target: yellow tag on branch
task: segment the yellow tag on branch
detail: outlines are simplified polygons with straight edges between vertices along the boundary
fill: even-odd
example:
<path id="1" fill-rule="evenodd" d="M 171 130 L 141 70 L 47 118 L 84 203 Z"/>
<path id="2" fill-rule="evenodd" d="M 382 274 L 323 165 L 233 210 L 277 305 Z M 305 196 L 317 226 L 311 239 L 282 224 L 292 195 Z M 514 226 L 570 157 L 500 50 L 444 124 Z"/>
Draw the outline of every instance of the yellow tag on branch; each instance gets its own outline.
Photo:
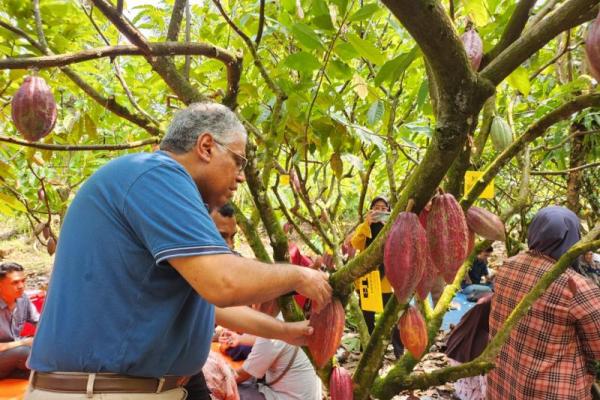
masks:
<path id="1" fill-rule="evenodd" d="M 378 270 L 375 270 L 358 279 L 355 284 L 359 292 L 361 308 L 366 311 L 370 311 L 378 313 L 383 312 L 383 304 L 380 275 Z"/>
<path id="2" fill-rule="evenodd" d="M 466 171 L 465 178 L 465 193 L 467 193 L 479 178 L 483 175 L 483 171 Z M 494 181 L 493 178 L 490 182 L 479 196 L 479 198 L 490 199 L 494 197 Z"/>
<path id="3" fill-rule="evenodd" d="M 288 185 L 290 182 L 290 176 L 286 174 L 284 175 L 280 175 L 280 183 L 283 185 Z"/>

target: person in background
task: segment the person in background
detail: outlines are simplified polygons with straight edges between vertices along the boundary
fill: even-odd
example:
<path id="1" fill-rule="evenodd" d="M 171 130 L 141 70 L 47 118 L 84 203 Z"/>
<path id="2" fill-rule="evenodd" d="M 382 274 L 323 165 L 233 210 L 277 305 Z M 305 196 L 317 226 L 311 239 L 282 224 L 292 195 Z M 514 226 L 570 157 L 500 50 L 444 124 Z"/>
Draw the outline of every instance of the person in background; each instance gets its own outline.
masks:
<path id="1" fill-rule="evenodd" d="M 488 248 L 480 252 L 477 256 L 472 266 L 467 275 L 461 284 L 462 289 L 462 293 L 468 296 L 478 297 L 482 293 L 488 293 L 493 291 L 493 289 L 490 274 L 488 267 L 488 260 L 493 251 L 493 247 L 488 247 Z"/>
<path id="2" fill-rule="evenodd" d="M 362 251 L 371 244 L 383 228 L 389 217 L 391 209 L 386 198 L 382 196 L 377 196 L 372 200 L 364 222 L 357 227 L 351 239 L 351 245 L 355 250 Z M 382 262 L 378 268 L 381 281 L 382 299 L 384 307 L 393 294 L 391 286 L 385 275 L 385 268 Z M 398 358 L 404 353 L 404 348 L 400 339 L 398 328 L 396 326 L 392 331 L 392 344 L 396 358 Z M 371 311 L 362 310 L 369 333 L 372 334 L 375 324 L 375 312 Z"/>
<path id="3" fill-rule="evenodd" d="M 243 366 L 236 370 L 239 394 L 241 400 L 322 400 L 321 382 L 308 358 L 300 347 L 291 345 L 281 341 L 257 337 L 250 353 Z M 259 310 L 282 319 L 278 305 L 274 301 L 261 304 Z M 264 378 L 264 383 L 256 383 L 256 378 Z"/>
<path id="4" fill-rule="evenodd" d="M 29 377 L 29 370 L 25 363 L 31 351 L 32 337 L 21 337 L 21 332 L 26 322 L 37 324 L 39 317 L 38 312 L 25 293 L 25 283 L 26 279 L 23 266 L 13 262 L 0 263 L 0 379 L 9 377 L 18 378 L 25 378 Z"/>
<path id="5" fill-rule="evenodd" d="M 489 400 L 528 400 L 555 399 L 590 400 L 595 371 L 591 368 L 595 361 L 600 359 L 600 288 L 571 268 L 563 272 L 534 303 L 523 318 L 519 320 L 502 347 L 495 361 L 495 368 L 488 373 L 488 390 L 487 395 Z M 552 206 L 542 209 L 535 215 L 528 228 L 528 250 L 506 260 L 496 275 L 489 322 L 491 338 L 496 335 L 517 305 L 547 271 L 551 269 L 559 258 L 580 239 L 580 222 L 576 214 L 564 207 Z"/>
<path id="6" fill-rule="evenodd" d="M 580 258 L 579 265 L 581 273 L 586 276 L 592 280 L 598 285 L 600 285 L 600 262 L 594 261 L 594 253 L 591 251 L 587 251 Z"/>

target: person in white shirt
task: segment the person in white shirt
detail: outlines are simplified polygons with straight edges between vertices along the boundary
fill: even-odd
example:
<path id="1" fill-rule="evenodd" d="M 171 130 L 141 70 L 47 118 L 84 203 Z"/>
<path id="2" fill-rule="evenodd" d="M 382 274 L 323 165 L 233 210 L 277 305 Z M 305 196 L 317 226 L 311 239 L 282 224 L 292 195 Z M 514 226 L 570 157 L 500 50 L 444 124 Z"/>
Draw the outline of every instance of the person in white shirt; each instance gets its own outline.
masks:
<path id="1" fill-rule="evenodd" d="M 263 399 L 268 400 L 322 400 L 321 382 L 308 358 L 300 347 L 290 345 L 280 340 L 257 338 L 248 357 L 240 369 L 236 369 L 238 386 L 241 400 Z M 261 311 L 265 311 L 270 308 L 274 314 L 279 314 L 279 309 L 272 304 L 261 306 Z M 264 378 L 264 383 L 256 383 L 253 378 Z M 281 320 L 281 313 L 277 316 Z"/>

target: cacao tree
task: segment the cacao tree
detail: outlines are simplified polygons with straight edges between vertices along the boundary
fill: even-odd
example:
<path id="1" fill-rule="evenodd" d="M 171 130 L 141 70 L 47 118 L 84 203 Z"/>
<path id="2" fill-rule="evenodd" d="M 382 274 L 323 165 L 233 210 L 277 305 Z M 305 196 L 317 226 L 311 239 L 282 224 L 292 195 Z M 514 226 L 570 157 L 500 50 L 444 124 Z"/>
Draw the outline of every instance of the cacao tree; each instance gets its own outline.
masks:
<path id="1" fill-rule="evenodd" d="M 288 260 L 288 227 L 305 249 L 324 258 L 334 271 L 330 279 L 337 295 L 358 324 L 364 351 L 352 378 L 355 398 L 390 398 L 401 390 L 423 388 L 492 369 L 494 357 L 510 329 L 527 308 L 578 253 L 598 245 L 597 231 L 567 254 L 520 305 L 483 354 L 471 363 L 425 374 L 412 374 L 422 351 L 407 352 L 386 375 L 379 375 L 388 336 L 407 306 L 412 290 L 429 291 L 409 281 L 410 294 L 389 300 L 370 338 L 357 309 L 352 283 L 381 264 L 386 240 L 398 216 L 408 208 L 418 214 L 441 186 L 458 200 L 455 216 L 475 204 L 502 217 L 509 251 L 521 248 L 530 218 L 542 206 L 570 201 L 590 229 L 599 220 L 600 144 L 595 50 L 597 0 L 540 1 L 530 0 L 399 0 L 395 1 L 319 0 L 245 1 L 199 0 L 137 1 L 81 0 L 0 0 L 0 214 L 28 219 L 32 231 L 51 253 L 60 237 L 59 223 L 78 185 L 104 163 L 126 152 L 151 151 L 164 133 L 174 111 L 196 101 L 218 101 L 237 111 L 249 133 L 245 187 L 236 195 L 237 216 L 247 241 L 259 260 Z M 11 121 L 12 105 L 29 76 L 45 80 L 56 102 L 56 120 L 41 118 L 51 132 L 29 136 Z M 456 253 L 446 289 L 433 309 L 426 300 L 422 305 L 428 348 L 439 329 L 444 313 L 479 250 L 490 244 L 486 239 L 472 246 L 465 234 Z M 389 223 L 366 250 L 352 258 L 343 250 L 348 235 L 363 218 L 368 200 L 383 192 L 389 194 L 393 208 Z M 474 221 L 485 238 L 499 239 L 498 220 L 492 223 L 475 210 Z M 329 383 L 332 349 L 323 360 L 314 359 L 324 382 Z M 303 318 L 290 298 L 281 298 L 286 319 Z M 471 169 L 482 173 L 466 191 L 465 175 Z M 493 179 L 496 193 L 492 199 L 478 199 Z M 343 316 L 336 308 L 332 317 L 338 329 Z M 585 153 L 573 151 L 584 143 Z"/>

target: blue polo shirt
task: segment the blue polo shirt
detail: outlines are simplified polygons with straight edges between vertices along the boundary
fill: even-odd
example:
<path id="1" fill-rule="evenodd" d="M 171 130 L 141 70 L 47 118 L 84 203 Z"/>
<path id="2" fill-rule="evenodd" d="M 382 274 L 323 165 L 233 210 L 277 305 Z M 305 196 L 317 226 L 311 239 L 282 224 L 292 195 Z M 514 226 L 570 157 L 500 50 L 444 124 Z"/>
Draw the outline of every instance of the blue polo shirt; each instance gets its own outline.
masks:
<path id="1" fill-rule="evenodd" d="M 114 372 L 136 376 L 190 375 L 198 372 L 207 358 L 214 325 L 214 307 L 199 295 L 192 288 L 169 263 L 169 259 L 183 256 L 230 253 L 214 224 L 191 177 L 181 165 L 162 151 L 157 153 L 128 155 L 109 162 L 92 175 L 79 191 L 69 208 L 61 230 L 47 298 L 32 349 L 29 367 L 38 371 Z"/>

